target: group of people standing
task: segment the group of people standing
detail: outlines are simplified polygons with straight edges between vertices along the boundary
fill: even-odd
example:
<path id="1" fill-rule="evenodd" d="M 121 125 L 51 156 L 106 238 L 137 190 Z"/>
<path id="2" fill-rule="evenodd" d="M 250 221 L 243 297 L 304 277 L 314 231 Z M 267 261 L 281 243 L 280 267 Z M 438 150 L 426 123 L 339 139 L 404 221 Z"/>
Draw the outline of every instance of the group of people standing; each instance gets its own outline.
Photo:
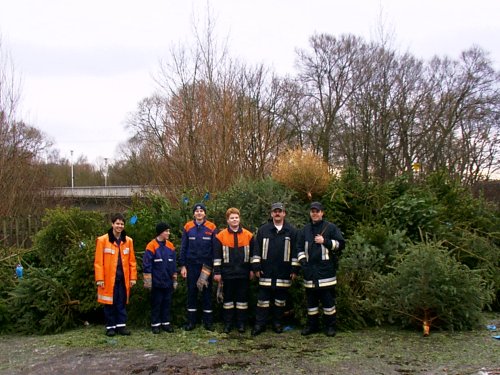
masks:
<path id="1" fill-rule="evenodd" d="M 323 219 L 324 209 L 319 201 L 310 204 L 310 222 L 299 230 L 285 220 L 286 214 L 285 206 L 278 202 L 271 205 L 271 219 L 259 228 L 256 235 L 240 225 L 240 211 L 236 208 L 229 208 L 226 212 L 227 227 L 219 231 L 214 223 L 207 220 L 205 204 L 199 203 L 193 207 L 193 218 L 183 226 L 179 261 L 180 273 L 187 283 L 187 322 L 183 328 L 189 332 L 196 327 L 198 319 L 198 300 L 201 299 L 203 327 L 212 332 L 214 328 L 212 288 L 214 282 L 218 283 L 218 290 L 222 291 L 222 303 L 223 333 L 229 333 L 234 329 L 241 333 L 245 332 L 248 319 L 248 299 L 250 280 L 258 278 L 258 285 L 255 323 L 250 334 L 257 336 L 266 330 L 269 320 L 275 333 L 283 332 L 283 318 L 288 297 L 288 291 L 300 270 L 303 276 L 307 305 L 307 322 L 301 334 L 309 335 L 320 331 L 320 311 L 323 311 L 323 328 L 326 335 L 331 337 L 336 335 L 336 323 L 335 290 L 338 259 L 345 245 L 342 233 L 336 225 Z M 125 234 L 123 216 L 119 214 L 112 217 L 112 228 L 97 240 L 94 266 L 97 287 L 98 301 L 104 305 L 106 336 L 129 335 L 130 331 L 126 327 L 126 308 L 131 288 L 137 281 L 137 272 L 132 240 Z M 177 285 L 177 271 L 175 246 L 169 241 L 170 229 L 167 223 L 161 222 L 156 227 L 156 237 L 147 244 L 143 259 L 144 287 L 151 289 L 151 328 L 153 333 L 172 332 L 171 317 L 172 294 Z"/>

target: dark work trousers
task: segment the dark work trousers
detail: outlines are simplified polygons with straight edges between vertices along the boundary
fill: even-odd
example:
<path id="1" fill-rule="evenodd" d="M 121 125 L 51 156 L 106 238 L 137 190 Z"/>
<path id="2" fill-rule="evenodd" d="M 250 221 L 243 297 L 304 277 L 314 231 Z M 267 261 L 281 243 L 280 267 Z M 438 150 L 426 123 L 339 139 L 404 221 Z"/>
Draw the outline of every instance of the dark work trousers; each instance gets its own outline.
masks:
<path id="1" fill-rule="evenodd" d="M 308 315 L 307 316 L 307 325 L 316 328 L 319 326 L 319 303 L 321 302 L 323 310 L 324 327 L 335 327 L 336 321 L 336 314 L 335 305 L 336 293 L 335 286 L 327 288 L 310 289 L 308 288 L 305 289 L 306 293 Z"/>
<path id="2" fill-rule="evenodd" d="M 123 276 L 119 277 L 117 272 L 114 286 L 113 297 L 113 305 L 104 305 L 104 312 L 106 328 L 107 329 L 125 327 L 127 319 L 126 304 L 127 299 L 126 294 L 125 281 Z"/>
<path id="3" fill-rule="evenodd" d="M 198 297 L 199 290 L 196 284 L 201 272 L 202 265 L 186 265 L 187 273 L 187 317 L 188 323 L 195 325 L 197 321 Z M 203 312 L 203 323 L 210 326 L 213 322 L 212 291 L 213 279 L 211 274 L 208 280 L 208 286 L 201 291 L 201 301 Z"/>
<path id="4" fill-rule="evenodd" d="M 173 289 L 171 288 L 162 288 L 152 287 L 151 294 L 151 327 L 158 327 L 163 324 L 164 325 L 171 322 L 171 308 Z"/>
<path id="5" fill-rule="evenodd" d="M 223 279 L 223 319 L 225 325 L 232 325 L 236 316 L 236 323 L 238 327 L 245 326 L 247 320 L 248 302 L 249 278 L 243 279 Z"/>
<path id="6" fill-rule="evenodd" d="M 288 289 L 282 288 L 259 287 L 258 292 L 258 300 L 256 310 L 256 325 L 265 327 L 268 320 L 270 311 L 272 311 L 272 321 L 274 325 L 282 323 L 286 301 L 288 296 Z"/>

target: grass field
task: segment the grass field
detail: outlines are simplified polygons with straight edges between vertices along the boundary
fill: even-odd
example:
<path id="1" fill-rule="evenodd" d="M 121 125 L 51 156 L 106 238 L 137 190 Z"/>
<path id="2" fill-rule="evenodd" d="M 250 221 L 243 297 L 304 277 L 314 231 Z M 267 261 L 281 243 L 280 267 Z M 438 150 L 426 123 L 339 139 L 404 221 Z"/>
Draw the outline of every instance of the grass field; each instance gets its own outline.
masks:
<path id="1" fill-rule="evenodd" d="M 133 336 L 109 338 L 105 336 L 103 327 L 89 326 L 56 335 L 40 336 L 0 336 L 0 374 L 479 374 L 500 374 L 500 341 L 492 337 L 500 334 L 500 314 L 486 314 L 481 326 L 476 330 L 464 332 L 445 332 L 431 331 L 430 337 L 423 337 L 421 332 L 397 329 L 393 327 L 373 328 L 356 331 L 342 331 L 333 339 L 321 334 L 305 337 L 301 336 L 299 328 L 289 326 L 287 331 L 278 335 L 269 330 L 255 338 L 251 336 L 249 330 L 243 335 L 235 332 L 228 335 L 221 333 L 219 325 L 216 332 L 208 332 L 200 328 L 188 333 L 179 328 L 173 333 L 151 334 L 150 329 L 131 327 Z M 493 332 L 486 329 L 487 324 L 497 325 L 499 331 Z"/>

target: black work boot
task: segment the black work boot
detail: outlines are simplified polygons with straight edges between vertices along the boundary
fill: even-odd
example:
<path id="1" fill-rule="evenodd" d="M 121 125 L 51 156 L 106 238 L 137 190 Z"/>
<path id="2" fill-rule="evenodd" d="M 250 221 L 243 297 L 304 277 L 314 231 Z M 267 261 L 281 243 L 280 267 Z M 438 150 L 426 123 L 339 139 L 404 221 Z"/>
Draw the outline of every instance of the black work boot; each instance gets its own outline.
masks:
<path id="1" fill-rule="evenodd" d="M 184 330 L 187 331 L 191 331 L 195 329 L 197 320 L 197 313 L 192 311 L 188 311 L 187 316 L 187 322 L 184 326 Z"/>
<path id="2" fill-rule="evenodd" d="M 264 332 L 265 331 L 265 327 L 261 325 L 256 324 L 252 330 L 251 333 L 252 336 L 256 336 Z"/>
<path id="3" fill-rule="evenodd" d="M 107 329 L 105 334 L 107 335 L 105 336 L 112 337 L 116 335 L 116 332 L 114 328 L 109 328 L 111 329 Z"/>
<path id="4" fill-rule="evenodd" d="M 326 327 L 325 332 L 326 336 L 330 337 L 334 337 L 336 335 L 336 331 L 335 326 L 328 326 L 330 327 Z"/>
<path id="5" fill-rule="evenodd" d="M 317 326 L 308 325 L 307 324 L 301 332 L 301 335 L 306 336 L 311 335 L 311 334 L 319 332 L 319 330 Z"/>
<path id="6" fill-rule="evenodd" d="M 228 309 L 223 311 L 223 315 L 224 327 L 223 332 L 227 334 L 228 333 L 230 333 L 233 327 L 234 310 L 232 309 Z"/>
<path id="7" fill-rule="evenodd" d="M 170 324 L 162 324 L 162 330 L 169 333 L 173 333 L 174 331 L 174 329 L 172 325 Z"/>
<path id="8" fill-rule="evenodd" d="M 204 326 L 205 330 L 213 332 L 214 330 L 213 324 L 211 323 L 204 323 Z"/>
<path id="9" fill-rule="evenodd" d="M 333 315 L 325 315 L 324 318 L 324 322 L 325 332 L 326 336 L 330 337 L 334 337 L 336 334 L 336 316 L 335 314 Z"/>
<path id="10" fill-rule="evenodd" d="M 203 312 L 203 325 L 206 331 L 214 331 L 213 319 L 213 315 L 214 314 L 210 313 Z"/>
<path id="11" fill-rule="evenodd" d="M 118 334 L 125 336 L 129 336 L 131 335 L 131 331 L 129 330 L 125 327 L 117 327 L 116 332 L 117 330 Z"/>
<path id="12" fill-rule="evenodd" d="M 273 326 L 273 330 L 274 332 L 279 334 L 283 332 L 283 328 L 281 324 L 279 323 L 274 323 Z"/>
<path id="13" fill-rule="evenodd" d="M 315 333 L 319 332 L 319 319 L 317 315 L 308 315 L 307 320 L 306 326 L 304 328 L 301 333 L 301 335 L 306 336 Z"/>

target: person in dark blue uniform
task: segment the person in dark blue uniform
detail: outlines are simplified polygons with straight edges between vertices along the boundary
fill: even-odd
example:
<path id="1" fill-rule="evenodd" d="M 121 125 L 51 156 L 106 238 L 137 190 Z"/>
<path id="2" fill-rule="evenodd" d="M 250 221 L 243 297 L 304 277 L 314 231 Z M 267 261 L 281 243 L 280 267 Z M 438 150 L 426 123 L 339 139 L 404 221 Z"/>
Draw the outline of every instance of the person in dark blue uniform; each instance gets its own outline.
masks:
<path id="1" fill-rule="evenodd" d="M 172 297 L 177 281 L 176 255 L 173 243 L 168 240 L 170 233 L 170 228 L 168 224 L 161 222 L 156 225 L 157 237 L 148 243 L 143 258 L 144 286 L 146 288 L 151 289 L 151 326 L 153 334 L 158 334 L 162 330 L 170 333 L 174 331 L 171 321 L 171 313 Z"/>
<path id="2" fill-rule="evenodd" d="M 213 331 L 213 312 L 212 291 L 213 279 L 212 274 L 214 251 L 214 237 L 217 232 L 216 225 L 206 219 L 206 206 L 200 203 L 196 203 L 193 208 L 193 213 L 194 219 L 188 222 L 184 225 L 181 242 L 180 265 L 180 270 L 182 278 L 187 278 L 187 322 L 184 328 L 187 332 L 194 329 L 197 322 L 198 300 L 199 293 L 201 293 L 201 302 L 203 311 L 202 318 L 205 330 Z"/>
<path id="3" fill-rule="evenodd" d="M 289 289 L 298 271 L 299 265 L 297 257 L 297 229 L 285 221 L 286 212 L 283 203 L 278 202 L 271 205 L 271 220 L 259 228 L 256 236 L 255 247 L 255 254 L 252 258 L 252 268 L 259 282 L 255 324 L 251 334 L 255 336 L 265 331 L 270 311 L 272 311 L 272 322 L 274 332 L 279 333 L 283 332 L 282 322 Z"/>
<path id="4" fill-rule="evenodd" d="M 306 336 L 319 331 L 319 303 L 322 305 L 324 329 L 327 336 L 333 337 L 336 333 L 336 279 L 336 271 L 338 267 L 338 258 L 345 246 L 345 241 L 339 228 L 335 225 L 323 219 L 324 211 L 321 202 L 312 202 L 310 208 L 310 223 L 305 225 L 299 234 L 298 247 L 298 259 L 302 267 L 307 304 L 307 322 L 301 334 Z"/>

